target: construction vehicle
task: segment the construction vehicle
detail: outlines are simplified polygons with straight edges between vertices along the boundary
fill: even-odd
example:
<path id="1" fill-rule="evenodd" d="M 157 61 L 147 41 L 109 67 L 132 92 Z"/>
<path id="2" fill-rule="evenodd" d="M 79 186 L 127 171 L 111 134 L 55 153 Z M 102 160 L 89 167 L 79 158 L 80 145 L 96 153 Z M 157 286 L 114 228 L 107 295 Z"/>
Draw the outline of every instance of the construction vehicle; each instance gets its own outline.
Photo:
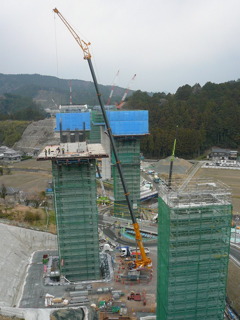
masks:
<path id="1" fill-rule="evenodd" d="M 141 254 L 141 252 L 137 249 L 130 248 L 129 246 L 120 246 L 122 247 L 117 247 L 117 250 L 118 248 L 120 252 L 120 256 L 123 257 L 132 257 L 137 255 L 140 256 Z M 149 249 L 145 247 L 144 249 L 146 254 L 150 253 L 150 250 Z"/>
<path id="2" fill-rule="evenodd" d="M 136 76 L 136 74 L 134 74 L 134 75 L 131 79 L 127 87 L 121 100 L 119 104 L 116 104 L 117 109 L 121 109 L 124 104 L 125 104 L 125 100 L 130 89 L 130 85 L 133 80 L 134 82 L 134 80 Z"/>
<path id="3" fill-rule="evenodd" d="M 159 183 L 160 181 L 160 179 L 158 175 L 156 174 L 155 173 L 153 180 L 155 183 Z"/>
<path id="4" fill-rule="evenodd" d="M 140 293 L 136 293 L 133 291 L 132 290 L 130 294 L 127 298 L 128 300 L 141 301 L 142 299 L 141 294 Z"/>
<path id="5" fill-rule="evenodd" d="M 120 247 L 119 249 L 121 257 L 130 257 L 131 256 L 131 252 L 129 246 L 124 246 L 126 247 Z"/>
<path id="6" fill-rule="evenodd" d="M 139 225 L 133 211 L 132 204 L 130 200 L 129 194 L 122 170 L 121 163 L 118 156 L 112 131 L 106 113 L 102 99 L 101 93 L 100 93 L 97 80 L 91 59 L 91 55 L 89 49 L 90 44 L 81 39 L 75 31 L 58 10 L 57 8 L 53 9 L 53 10 L 59 17 L 68 29 L 82 50 L 83 52 L 84 59 L 87 60 L 92 77 L 94 84 L 99 103 L 103 116 L 106 128 L 110 141 L 113 153 L 116 161 L 116 165 L 118 170 L 124 193 L 132 221 L 132 223 L 135 233 L 135 239 L 138 247 L 141 253 L 141 259 L 136 259 L 134 265 L 135 268 L 152 268 L 152 262 L 150 258 L 146 255 L 143 243 Z"/>

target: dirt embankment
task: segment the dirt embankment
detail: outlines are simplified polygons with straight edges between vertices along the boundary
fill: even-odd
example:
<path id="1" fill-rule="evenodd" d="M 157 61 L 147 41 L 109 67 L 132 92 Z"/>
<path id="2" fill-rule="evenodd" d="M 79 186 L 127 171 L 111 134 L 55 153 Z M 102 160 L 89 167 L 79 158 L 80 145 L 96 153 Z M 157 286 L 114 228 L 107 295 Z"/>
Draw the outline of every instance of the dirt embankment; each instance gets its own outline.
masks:
<path id="1" fill-rule="evenodd" d="M 156 161 L 150 162 L 143 161 L 142 164 L 143 169 L 148 170 L 153 170 L 161 175 L 168 174 L 169 172 L 171 157 L 167 157 L 167 158 Z M 189 171 L 193 164 L 186 160 L 179 158 L 175 158 L 173 162 L 173 174 L 176 175 L 184 175 Z"/>

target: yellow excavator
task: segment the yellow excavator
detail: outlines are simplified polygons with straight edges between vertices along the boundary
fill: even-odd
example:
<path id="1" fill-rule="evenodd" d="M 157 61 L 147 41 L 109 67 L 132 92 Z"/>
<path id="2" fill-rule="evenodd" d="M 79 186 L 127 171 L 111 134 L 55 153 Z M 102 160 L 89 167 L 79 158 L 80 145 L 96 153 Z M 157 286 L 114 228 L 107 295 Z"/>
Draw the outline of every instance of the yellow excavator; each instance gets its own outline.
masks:
<path id="1" fill-rule="evenodd" d="M 98 83 L 96 77 L 92 63 L 89 48 L 90 43 L 88 43 L 82 40 L 75 31 L 58 10 L 57 8 L 53 9 L 53 10 L 59 17 L 68 29 L 78 44 L 81 48 L 83 52 L 84 59 L 88 60 L 88 63 L 94 84 L 96 92 L 101 109 L 103 116 L 106 128 L 109 136 L 112 149 L 116 162 L 117 167 L 123 188 L 128 207 L 129 211 L 131 217 L 134 230 L 136 243 L 140 251 L 141 255 L 140 259 L 136 258 L 134 264 L 134 268 L 138 269 L 143 268 L 147 268 L 152 269 L 152 262 L 150 258 L 146 254 L 142 240 L 142 236 L 140 232 L 140 228 L 135 216 L 129 196 L 130 194 L 127 188 L 122 170 L 121 163 L 118 156 L 113 135 L 106 113 L 102 99 L 101 94 L 98 87 Z"/>

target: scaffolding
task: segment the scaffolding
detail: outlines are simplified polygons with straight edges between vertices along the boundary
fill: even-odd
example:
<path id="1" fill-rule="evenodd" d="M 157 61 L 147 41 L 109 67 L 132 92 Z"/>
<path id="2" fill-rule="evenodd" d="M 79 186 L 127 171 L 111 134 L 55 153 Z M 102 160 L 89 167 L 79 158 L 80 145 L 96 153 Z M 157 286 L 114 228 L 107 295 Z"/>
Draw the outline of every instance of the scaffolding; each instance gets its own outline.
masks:
<path id="1" fill-rule="evenodd" d="M 97 110 L 93 110 L 91 113 L 91 124 L 90 139 L 89 143 L 100 143 L 101 141 L 100 126 L 103 125 L 104 125 L 104 121 L 103 117 L 102 112 Z"/>
<path id="2" fill-rule="evenodd" d="M 231 221 L 232 208 L 229 189 L 221 183 L 202 180 L 193 180 L 186 184 L 179 180 L 173 182 L 170 189 L 163 185 L 160 191 L 161 195 L 159 199 L 158 262 L 157 309 L 157 319 L 166 320 L 198 320 L 203 319 L 224 320 L 225 294 L 230 243 Z"/>
<path id="3" fill-rule="evenodd" d="M 81 161 L 80 164 L 60 164 L 56 161 L 52 161 L 52 168 L 54 188 L 55 205 L 57 224 L 59 255 L 61 273 L 70 281 L 90 280 L 99 279 L 100 275 L 99 247 L 98 242 L 98 218 L 96 200 L 96 174 L 95 159 Z"/>
<path id="4" fill-rule="evenodd" d="M 130 200 L 132 203 L 132 207 L 136 216 L 139 217 L 140 190 L 140 137 L 115 137 L 115 141 L 117 150 L 121 163 L 122 169 L 127 186 L 130 193 Z M 130 218 L 126 200 L 120 178 L 115 162 L 114 156 L 112 153 L 112 173 L 114 184 L 114 215 L 126 218 Z"/>

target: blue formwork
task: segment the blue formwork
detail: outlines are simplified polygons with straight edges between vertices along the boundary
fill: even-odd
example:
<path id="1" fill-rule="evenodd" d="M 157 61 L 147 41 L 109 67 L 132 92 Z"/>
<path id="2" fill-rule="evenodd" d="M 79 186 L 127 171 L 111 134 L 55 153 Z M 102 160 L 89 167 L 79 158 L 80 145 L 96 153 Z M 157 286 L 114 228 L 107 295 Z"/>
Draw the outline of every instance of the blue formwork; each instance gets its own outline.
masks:
<path id="1" fill-rule="evenodd" d="M 147 109 L 143 111 L 106 111 L 107 115 L 113 135 L 119 136 L 136 135 L 144 135 L 149 134 L 148 113 Z"/>
<path id="2" fill-rule="evenodd" d="M 62 113 L 56 114 L 56 126 L 55 131 L 60 131 L 60 122 L 62 122 L 62 130 L 65 131 L 80 131 L 84 130 L 84 129 L 89 131 L 91 129 L 90 122 L 90 113 L 88 112 L 85 112 L 81 113 Z"/>

